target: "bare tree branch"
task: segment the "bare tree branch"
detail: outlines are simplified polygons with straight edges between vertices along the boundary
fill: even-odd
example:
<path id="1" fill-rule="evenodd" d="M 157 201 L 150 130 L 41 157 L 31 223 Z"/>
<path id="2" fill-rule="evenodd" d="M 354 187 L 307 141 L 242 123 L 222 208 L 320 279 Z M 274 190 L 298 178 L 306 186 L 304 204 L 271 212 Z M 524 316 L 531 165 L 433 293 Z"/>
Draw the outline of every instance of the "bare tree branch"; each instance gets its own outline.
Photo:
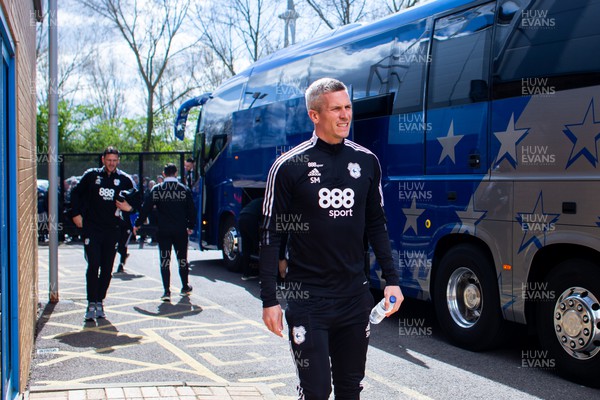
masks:
<path id="1" fill-rule="evenodd" d="M 277 2 L 270 0 L 234 0 L 227 4 L 214 2 L 196 7 L 196 14 L 197 20 L 194 25 L 202 32 L 201 40 L 204 45 L 214 53 L 215 57 L 221 61 L 229 76 L 235 75 L 237 71 L 236 64 L 241 60 L 255 61 L 277 49 L 278 45 L 272 38 L 272 33 L 278 20 L 275 16 Z M 223 75 L 217 72 L 217 75 Z"/>
<path id="2" fill-rule="evenodd" d="M 146 133 L 143 149 L 147 151 L 151 149 L 154 120 L 157 112 L 154 105 L 157 89 L 170 62 L 180 54 L 196 45 L 197 41 L 177 49 L 174 48 L 174 41 L 186 18 L 190 4 L 190 0 L 153 0 L 149 1 L 127 0 L 79 0 L 89 9 L 103 16 L 112 23 L 125 41 L 133 54 L 138 68 L 138 72 L 144 83 L 146 94 L 146 114 L 147 118 Z"/>
<path id="3" fill-rule="evenodd" d="M 227 12 L 222 12 L 223 8 L 213 7 L 209 5 L 204 7 L 200 6 L 196 8 L 195 14 L 197 19 L 193 22 L 195 27 L 201 31 L 201 42 L 215 54 L 229 73 L 228 75 L 232 76 L 236 74 L 234 63 L 236 50 L 233 43 L 233 33 L 235 22 L 234 16 Z M 213 65 L 214 70 L 214 64 L 206 64 Z"/>
<path id="4" fill-rule="evenodd" d="M 98 62 L 91 66 L 88 73 L 90 77 L 93 86 L 92 93 L 98 106 L 102 109 L 102 118 L 108 120 L 116 121 L 125 114 L 125 94 L 124 89 L 125 85 L 119 77 L 118 68 L 114 59 L 110 59 L 106 62 Z M 95 57 L 96 60 L 101 59 L 100 55 Z"/>
<path id="5" fill-rule="evenodd" d="M 334 29 L 336 25 L 335 25 L 325 16 L 325 12 L 322 9 L 320 5 L 318 5 L 316 0 L 306 0 L 309 6 L 312 7 L 319 17 L 330 29 Z"/>
<path id="6" fill-rule="evenodd" d="M 78 27 L 68 27 L 58 30 L 59 40 L 61 44 L 61 50 L 58 61 L 58 80 L 55 85 L 58 91 L 59 100 L 67 100 L 81 89 L 82 83 L 82 79 L 81 75 L 93 60 L 94 46 L 88 43 L 95 43 L 96 33 L 84 30 Z M 46 102 L 49 83 L 48 70 L 48 29 L 49 17 L 47 13 L 44 16 L 43 23 L 36 26 L 37 34 L 36 52 L 37 68 L 37 91 L 36 95 L 38 104 L 42 104 Z M 73 40 L 73 37 L 83 38 L 85 40 Z"/>

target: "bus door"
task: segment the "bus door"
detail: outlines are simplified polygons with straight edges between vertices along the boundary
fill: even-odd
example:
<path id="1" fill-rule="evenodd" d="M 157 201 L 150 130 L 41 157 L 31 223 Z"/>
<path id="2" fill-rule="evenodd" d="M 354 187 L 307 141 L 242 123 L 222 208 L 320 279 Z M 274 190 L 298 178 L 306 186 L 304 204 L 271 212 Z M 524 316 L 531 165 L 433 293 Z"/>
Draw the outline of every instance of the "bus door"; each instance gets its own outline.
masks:
<path id="1" fill-rule="evenodd" d="M 437 19 L 434 28 L 427 92 L 426 175 L 470 174 L 487 173 L 487 146 L 489 95 L 489 67 L 494 16 L 495 3 L 490 3 Z"/>
<path id="2" fill-rule="evenodd" d="M 495 3 L 488 3 L 439 18 L 434 21 L 431 57 L 428 79 L 426 109 L 425 178 L 432 194 L 431 205 L 418 206 L 424 220 L 430 221 L 430 233 L 442 226 L 453 227 L 472 226 L 480 221 L 479 214 L 472 211 L 477 208 L 475 193 L 488 169 L 488 157 L 489 71 L 495 8 Z"/>
<path id="3" fill-rule="evenodd" d="M 204 201 L 203 197 L 204 173 L 202 158 L 204 146 L 204 136 L 201 131 L 202 112 L 202 108 L 200 108 L 200 113 L 198 117 L 194 139 L 193 156 L 195 161 L 194 173 L 198 178 L 191 188 L 194 202 L 197 211 L 197 217 L 196 226 L 193 232 L 190 236 L 190 242 L 196 245 L 200 248 L 202 247 L 202 213 Z M 184 139 L 187 120 L 190 111 L 194 108 L 203 106 L 210 97 L 210 93 L 206 93 L 182 103 L 178 111 L 175 122 L 175 137 L 181 140 Z"/>

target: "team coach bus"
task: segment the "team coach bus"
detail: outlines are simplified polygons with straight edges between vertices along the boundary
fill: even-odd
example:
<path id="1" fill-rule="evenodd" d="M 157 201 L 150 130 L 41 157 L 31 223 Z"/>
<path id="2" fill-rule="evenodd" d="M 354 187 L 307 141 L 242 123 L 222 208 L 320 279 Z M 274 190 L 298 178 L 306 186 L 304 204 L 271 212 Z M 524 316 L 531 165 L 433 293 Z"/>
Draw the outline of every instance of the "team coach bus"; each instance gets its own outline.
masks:
<path id="1" fill-rule="evenodd" d="M 599 162 L 600 114 L 600 0 L 509 0 L 487 1 L 450 0 L 430 2 L 368 24 L 351 24 L 318 38 L 280 50 L 223 83 L 212 93 L 190 100 L 181 107 L 176 124 L 176 135 L 182 136 L 190 107 L 200 107 L 194 150 L 200 179 L 194 188 L 202 227 L 194 236 L 202 248 L 220 248 L 229 269 L 239 268 L 241 244 L 237 226 L 238 214 L 248 202 L 263 195 L 269 167 L 278 156 L 312 135 L 312 126 L 306 112 L 303 95 L 310 82 L 327 75 L 348 84 L 353 102 L 352 140 L 372 150 L 379 157 L 388 227 L 404 295 L 433 302 L 441 328 L 454 344 L 472 350 L 485 350 L 510 337 L 507 320 L 527 325 L 540 338 L 542 358 L 563 377 L 591 386 L 600 386 L 600 177 Z M 378 289 L 386 284 L 373 257 L 366 257 L 371 284 Z"/>

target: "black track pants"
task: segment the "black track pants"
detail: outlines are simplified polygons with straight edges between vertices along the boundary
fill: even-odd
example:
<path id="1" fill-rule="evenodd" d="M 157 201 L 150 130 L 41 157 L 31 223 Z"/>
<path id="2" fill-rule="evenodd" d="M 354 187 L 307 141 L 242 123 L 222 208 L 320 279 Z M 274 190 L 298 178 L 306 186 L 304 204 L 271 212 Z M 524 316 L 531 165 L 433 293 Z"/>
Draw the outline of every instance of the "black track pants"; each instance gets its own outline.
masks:
<path id="1" fill-rule="evenodd" d="M 89 229 L 84 232 L 84 246 L 85 254 L 88 264 L 86 275 L 87 291 L 87 300 L 90 302 L 100 302 L 105 299 L 112 275 L 113 264 L 120 235 L 120 229 L 116 227 L 113 229 L 95 230 Z"/>
<path id="2" fill-rule="evenodd" d="M 370 292 L 365 290 L 364 294 L 350 298 L 322 298 L 312 297 L 301 300 L 289 300 L 285 314 L 289 329 L 289 336 L 292 354 L 300 381 L 298 388 L 299 399 L 312 400 L 327 400 L 331 392 L 331 381 L 333 377 L 335 400 L 352 400 L 359 399 L 362 388 L 361 382 L 364 378 L 369 336 L 369 314 L 374 302 Z"/>
<path id="3" fill-rule="evenodd" d="M 164 289 L 166 291 L 170 291 L 170 271 L 171 249 L 174 248 L 176 255 L 181 282 L 183 287 L 187 286 L 188 282 L 189 267 L 187 259 L 188 243 L 188 236 L 186 231 L 175 233 L 164 233 L 159 230 L 158 235 L 158 239 L 160 255 L 160 268 Z"/>
<path id="4" fill-rule="evenodd" d="M 118 246 L 117 251 L 120 255 L 120 263 L 124 263 L 126 259 L 127 254 L 127 250 L 128 250 L 126 245 L 131 233 L 131 228 L 125 227 L 121 227 L 121 232 L 120 239 L 118 242 Z"/>

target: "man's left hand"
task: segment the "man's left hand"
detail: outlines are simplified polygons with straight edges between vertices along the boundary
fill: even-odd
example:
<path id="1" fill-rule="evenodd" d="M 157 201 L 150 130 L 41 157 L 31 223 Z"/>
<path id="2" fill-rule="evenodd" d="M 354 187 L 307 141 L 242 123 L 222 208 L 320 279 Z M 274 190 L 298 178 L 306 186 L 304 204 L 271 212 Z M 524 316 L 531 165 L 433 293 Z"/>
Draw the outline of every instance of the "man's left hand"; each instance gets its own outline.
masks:
<path id="1" fill-rule="evenodd" d="M 390 302 L 389 300 L 391 296 L 396 296 L 396 302 L 392 303 L 393 307 L 390 311 L 386 312 L 386 317 L 388 317 L 399 310 L 400 306 L 404 299 L 402 292 L 399 286 L 386 286 L 384 290 L 384 296 L 386 300 L 386 310 L 390 309 Z"/>

